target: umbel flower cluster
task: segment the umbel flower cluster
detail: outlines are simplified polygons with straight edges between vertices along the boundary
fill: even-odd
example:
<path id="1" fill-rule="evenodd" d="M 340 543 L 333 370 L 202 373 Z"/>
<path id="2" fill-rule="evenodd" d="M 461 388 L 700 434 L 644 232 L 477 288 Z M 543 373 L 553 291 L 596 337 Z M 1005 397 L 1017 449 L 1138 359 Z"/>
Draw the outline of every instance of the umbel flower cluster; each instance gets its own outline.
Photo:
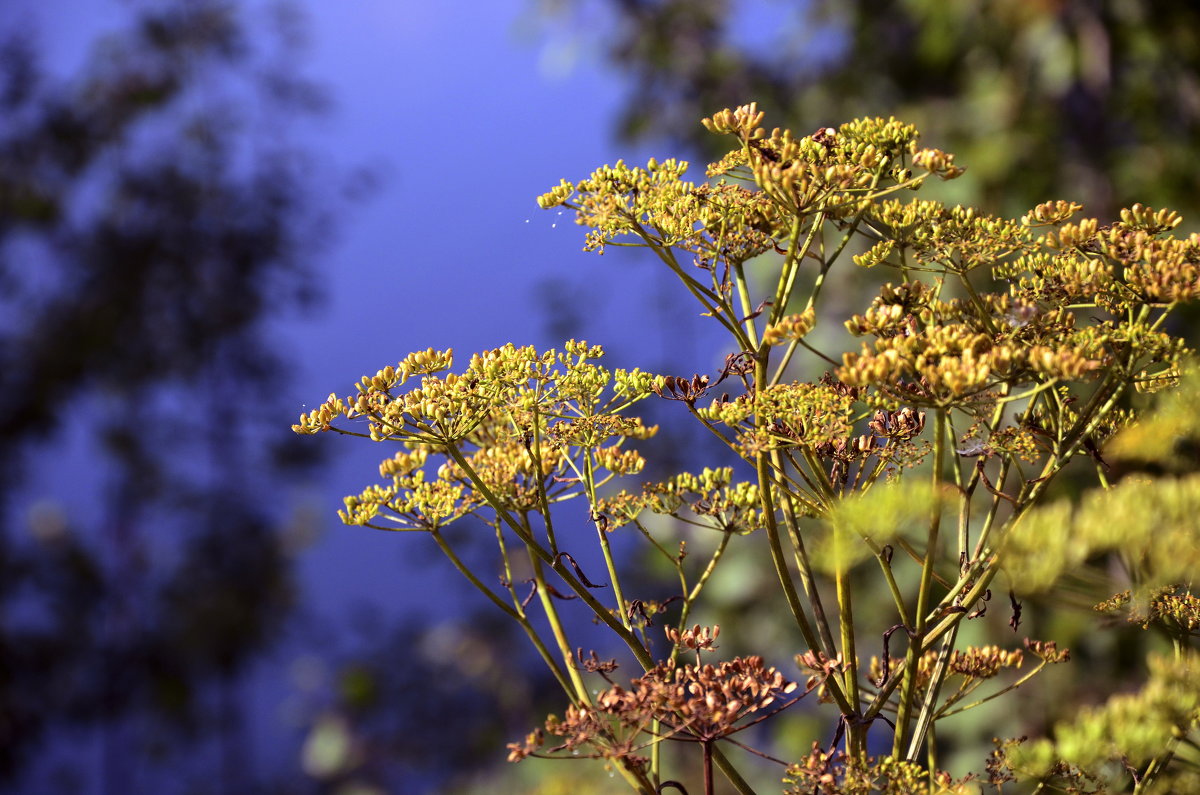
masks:
<path id="1" fill-rule="evenodd" d="M 510 762 L 533 756 L 589 748 L 593 757 L 616 758 L 644 766 L 651 761 L 636 752 L 666 738 L 709 744 L 734 734 L 791 705 L 797 685 L 757 656 L 741 657 L 714 665 L 699 663 L 700 650 L 714 648 L 712 643 L 720 629 L 696 627 L 680 632 L 667 627 L 667 635 L 679 649 L 689 647 L 698 652 L 696 664 L 680 664 L 673 656 L 632 681 L 628 690 L 616 683 L 596 696 L 594 705 L 568 708 L 564 720 L 551 715 L 544 728 L 530 734 L 523 745 L 510 744 Z M 547 733 L 564 738 L 562 743 L 550 749 L 543 749 Z"/>
<path id="2" fill-rule="evenodd" d="M 962 175 L 953 155 L 920 145 L 917 129 L 893 119 L 863 119 L 803 135 L 762 128 L 763 114 L 750 104 L 702 121 L 733 146 L 694 183 L 681 160 L 605 166 L 579 182 L 564 181 L 537 200 L 543 208 L 566 208 L 586 230 L 585 250 L 641 246 L 728 335 L 724 364 L 716 373 L 681 375 L 606 368 L 601 347 L 576 340 L 548 352 L 510 344 L 474 355 L 459 369 L 452 351 L 417 351 L 300 417 L 296 433 L 336 432 L 392 446 L 378 483 L 347 499 L 341 516 L 348 524 L 427 534 L 471 586 L 517 624 L 563 692 L 567 710 L 510 748 L 510 760 L 547 756 L 601 759 L 636 792 L 713 791 L 716 772 L 741 794 L 773 763 L 786 792 L 1191 791 L 1199 768 L 1195 574 L 1200 563 L 1200 476 L 1194 474 L 1200 435 L 1189 349 L 1173 318 L 1200 294 L 1200 235 L 1176 236 L 1177 213 L 1134 205 L 1110 220 L 1087 218 L 1078 202 L 1049 201 L 1012 220 L 912 195 L 928 184 Z M 1036 610 L 1066 609 L 1054 597 L 1063 582 L 1096 592 L 1095 633 L 1136 624 L 1171 637 L 1171 653 L 1146 659 L 1143 688 L 1074 714 L 1041 738 L 1001 741 L 966 779 L 938 769 L 944 737 L 956 735 L 954 716 L 1007 695 L 1050 665 L 1077 666 L 1053 641 L 1011 642 L 1030 594 L 1047 594 Z M 756 618 L 776 626 L 774 644 L 707 663 L 717 631 L 688 622 L 722 607 L 708 585 L 730 558 L 757 554 L 776 597 L 755 602 Z M 656 400 L 719 441 L 727 455 L 651 483 L 637 483 L 657 430 L 629 412 L 643 400 Z M 772 717 L 805 694 L 829 730 L 795 747 L 771 734 Z M 611 633 L 620 662 L 576 647 L 578 604 Z M 829 316 L 833 266 L 870 292 L 850 317 Z M 631 557 L 613 550 L 614 533 L 640 538 L 663 582 L 630 577 Z M 494 544 L 493 570 L 481 572 L 458 548 Z M 445 528 L 461 520 L 490 532 L 447 535 Z M 751 725 L 770 755 L 735 737 Z M 1015 734 L 1044 723 L 1037 714 L 1007 727 Z"/>

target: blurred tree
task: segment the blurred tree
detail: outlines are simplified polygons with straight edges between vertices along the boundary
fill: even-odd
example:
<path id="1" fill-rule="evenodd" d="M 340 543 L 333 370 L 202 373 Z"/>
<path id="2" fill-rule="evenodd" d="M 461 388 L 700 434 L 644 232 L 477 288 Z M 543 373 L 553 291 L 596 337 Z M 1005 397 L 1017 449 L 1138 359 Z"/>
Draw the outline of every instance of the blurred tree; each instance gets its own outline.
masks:
<path id="1" fill-rule="evenodd" d="M 1197 205 L 1193 175 L 1200 138 L 1200 7 L 1193 3 L 1158 4 L 1146 0 L 1100 3 L 1089 0 L 999 0 L 949 4 L 935 0 L 879 0 L 783 2 L 736 2 L 732 0 L 538 0 L 545 11 L 598 29 L 597 13 L 611 25 L 612 35 L 604 39 L 609 61 L 630 79 L 618 130 L 628 139 L 667 138 L 709 156 L 720 144 L 695 121 L 714 111 L 756 100 L 774 122 L 800 131 L 868 115 L 897 116 L 920 127 L 927 143 L 956 153 L 971 170 L 955 187 L 971 192 L 961 197 L 994 212 L 1019 213 L 1050 197 L 1080 200 L 1100 218 L 1134 202 L 1170 206 L 1194 218 Z"/>
<path id="2" fill-rule="evenodd" d="M 294 601 L 290 566 L 275 512 L 260 504 L 256 492 L 284 464 L 303 464 L 303 457 L 279 448 L 291 441 L 285 427 L 259 423 L 274 408 L 270 389 L 283 370 L 261 338 L 263 321 L 282 310 L 312 303 L 308 258 L 329 214 L 312 199 L 311 164 L 282 134 L 291 123 L 325 106 L 321 92 L 293 69 L 298 30 L 294 11 L 279 7 L 261 32 L 234 2 L 195 0 L 134 5 L 126 28 L 97 42 L 80 73 L 66 80 L 46 73 L 30 31 L 10 30 L 0 45 L 0 402 L 0 550 L 0 785 L 20 780 L 55 730 L 80 724 L 101 726 L 104 792 L 137 791 L 136 771 L 153 759 L 176 766 L 175 781 L 212 764 L 171 745 L 174 738 L 216 737 L 222 775 L 207 774 L 204 790 L 249 791 L 251 783 L 237 682 L 247 665 L 281 636 Z M 35 515 L 33 539 L 16 534 L 15 500 L 31 458 L 64 427 L 94 429 L 86 461 L 57 456 L 58 477 L 104 493 L 81 523 L 47 507 Z"/>

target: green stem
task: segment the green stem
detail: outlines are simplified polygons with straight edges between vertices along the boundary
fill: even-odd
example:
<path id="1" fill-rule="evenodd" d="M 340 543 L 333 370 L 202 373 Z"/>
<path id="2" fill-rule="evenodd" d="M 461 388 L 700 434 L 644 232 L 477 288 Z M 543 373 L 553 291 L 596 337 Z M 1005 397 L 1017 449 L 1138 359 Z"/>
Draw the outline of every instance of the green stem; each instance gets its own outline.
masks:
<path id="1" fill-rule="evenodd" d="M 681 615 L 680 624 L 680 630 L 686 622 L 686 615 L 690 608 L 715 570 L 717 564 L 727 547 L 733 533 L 723 531 L 721 540 L 701 575 L 692 589 L 687 595 L 684 604 L 684 609 Z"/>
<path id="2" fill-rule="evenodd" d="M 941 512 L 941 500 L 940 495 L 942 471 L 945 456 L 946 412 L 945 408 L 937 408 L 934 432 L 934 459 L 932 469 L 932 483 L 935 499 L 927 537 L 927 541 L 914 614 L 915 622 L 905 661 L 903 686 L 898 707 L 897 720 L 892 754 L 898 757 L 902 754 L 909 739 L 916 686 L 925 637 L 926 620 L 938 546 Z"/>
<path id="3" fill-rule="evenodd" d="M 543 520 L 550 549 L 557 554 L 558 550 L 549 503 L 549 499 L 545 487 L 545 478 L 542 472 L 541 445 L 541 430 L 540 413 L 537 406 L 539 401 L 542 384 L 539 382 L 536 388 L 534 408 L 532 412 L 533 416 L 533 439 L 528 449 L 532 460 L 538 492 L 538 507 Z"/>
<path id="4" fill-rule="evenodd" d="M 824 224 L 824 212 L 819 212 L 810 227 L 809 232 L 802 246 L 798 250 L 797 246 L 803 225 L 802 217 L 796 217 L 793 222 L 786 259 L 782 267 L 773 305 L 769 317 L 769 325 L 778 323 L 785 313 L 801 262 L 811 248 L 817 234 Z"/>
<path id="5" fill-rule="evenodd" d="M 1157 755 L 1152 759 L 1143 773 L 1141 779 L 1135 784 L 1134 795 L 1140 795 L 1157 791 L 1153 785 L 1158 776 L 1170 763 L 1174 759 L 1179 742 L 1179 738 L 1173 738 L 1167 742 L 1167 746 L 1162 753 Z"/>
<path id="6" fill-rule="evenodd" d="M 936 741 L 934 725 L 930 725 L 928 731 L 927 758 L 927 771 L 929 782 L 930 792 L 935 792 L 937 785 L 937 774 L 939 761 L 938 754 L 938 745 Z"/>
<path id="7" fill-rule="evenodd" d="M 452 445 L 444 447 L 449 456 L 459 465 L 502 522 L 509 526 L 534 555 L 549 566 L 592 611 L 596 618 L 608 626 L 627 646 L 646 671 L 653 668 L 655 663 L 642 642 L 619 620 L 613 617 L 612 612 L 603 606 L 557 557 L 543 547 L 512 516 L 481 479 L 458 449 Z"/>
<path id="8" fill-rule="evenodd" d="M 718 428 L 703 417 L 699 415 L 693 404 L 688 404 L 687 407 L 692 416 L 697 419 L 700 423 L 728 447 L 735 452 L 737 451 L 736 443 L 723 434 Z"/>
<path id="9" fill-rule="evenodd" d="M 820 649 L 822 646 L 807 617 L 794 586 L 781 545 L 778 524 L 774 514 L 775 510 L 771 490 L 771 482 L 766 463 L 766 455 L 761 453 L 757 457 L 757 470 L 759 481 L 759 491 L 762 504 L 769 548 L 774 566 L 790 610 L 805 641 L 811 649 Z M 840 688 L 833 688 L 840 695 L 839 705 L 844 705 L 847 710 L 853 711 L 840 692 Z"/>
<path id="10" fill-rule="evenodd" d="M 440 531 L 436 529 L 429 533 L 441 550 L 459 572 L 478 590 L 504 612 L 516 621 L 520 618 L 517 612 L 477 578 L 475 574 L 465 565 L 445 540 Z"/>
<path id="11" fill-rule="evenodd" d="M 769 381 L 769 385 L 773 386 L 779 383 L 797 348 L 800 342 L 798 339 L 793 339 L 788 344 L 773 375 Z"/>
<path id="12" fill-rule="evenodd" d="M 555 640 L 576 694 L 574 701 L 579 704 L 590 705 L 591 701 L 586 685 L 572 655 L 571 647 L 544 577 L 543 563 L 531 550 L 529 555 L 533 570 L 538 595 L 541 602 Z"/>
<path id="13" fill-rule="evenodd" d="M 973 604 L 984 596 L 999 569 L 995 558 L 990 558 L 980 564 L 978 577 L 962 599 L 962 604 L 967 605 Z M 945 616 L 935 625 L 926 631 L 922 651 L 926 650 L 943 635 L 959 624 L 968 613 L 957 611 Z"/>
<path id="14" fill-rule="evenodd" d="M 621 622 L 627 629 L 631 629 L 631 622 L 607 533 L 599 522 L 594 522 L 595 527 L 613 590 Z M 584 457 L 584 481 L 590 506 L 594 507 L 597 501 L 595 490 L 594 473 L 591 456 L 585 452 Z"/>
<path id="15" fill-rule="evenodd" d="M 958 624 L 943 638 L 942 645 L 932 673 L 924 701 L 917 718 L 916 728 L 912 736 L 906 757 L 910 762 L 915 760 L 926 737 L 932 735 L 938 697 L 948 669 L 948 665 L 956 639 Z M 929 752 L 932 756 L 935 752 L 931 741 Z"/>
<path id="16" fill-rule="evenodd" d="M 728 317 L 730 308 L 722 297 L 712 292 L 692 277 L 678 264 L 670 250 L 651 238 L 649 234 L 635 220 L 634 225 L 635 231 L 667 266 L 671 269 L 693 295 L 705 308 L 707 313 L 714 317 L 731 332 L 743 349 L 750 350 L 754 348 L 735 322 Z"/>
<path id="17" fill-rule="evenodd" d="M 768 542 L 773 564 L 790 610 L 805 641 L 811 649 L 818 649 L 822 647 L 806 615 L 797 593 L 783 552 L 773 497 L 773 480 L 767 454 L 760 451 L 755 456 L 757 478 Z M 827 690 L 845 715 L 857 715 L 856 710 L 847 699 L 835 678 L 826 679 Z M 756 358 L 755 389 L 760 390 L 765 382 L 767 364 L 765 354 Z M 762 418 L 756 414 L 755 423 L 762 423 Z"/>
<path id="18" fill-rule="evenodd" d="M 983 555 L 991 536 L 992 532 L 1002 499 L 998 494 L 993 494 L 991 503 L 972 554 L 973 559 L 978 559 Z M 1013 462 L 1011 458 L 1007 458 L 1002 461 L 995 483 L 992 485 L 996 492 L 1002 493 L 1011 467 Z"/>
<path id="19" fill-rule="evenodd" d="M 571 683 L 526 616 L 514 608 L 506 604 L 479 580 L 465 565 L 437 530 L 430 532 L 441 550 L 460 573 L 504 612 L 520 625 L 563 690 L 575 704 L 574 689 Z"/>
<path id="20" fill-rule="evenodd" d="M 911 620 L 903 596 L 891 567 L 890 555 L 885 554 L 882 547 L 875 554 L 882 570 L 897 609 L 900 620 L 906 626 L 911 625 Z"/>
<path id="21" fill-rule="evenodd" d="M 783 514 L 793 549 L 793 554 L 804 590 L 813 614 L 822 643 L 822 651 L 831 659 L 836 658 L 836 648 L 820 594 L 813 576 L 811 566 L 799 527 L 793 503 L 794 495 L 781 487 L 778 491 L 783 498 Z M 772 454 L 778 467 L 778 452 Z"/>
<path id="22" fill-rule="evenodd" d="M 759 346 L 757 330 L 755 319 L 749 316 L 753 313 L 752 303 L 745 277 L 743 263 L 737 261 L 733 266 L 735 285 L 743 318 L 745 339 L 749 341 L 746 350 L 757 350 Z"/>
<path id="23" fill-rule="evenodd" d="M 997 335 L 997 330 L 993 318 L 969 279 L 964 271 L 958 270 L 956 272 L 969 297 L 977 312 L 977 316 L 982 319 L 986 326 L 989 333 L 993 336 Z"/>
<path id="24" fill-rule="evenodd" d="M 1010 685 L 983 698 L 949 711 L 940 711 L 936 716 L 937 720 L 953 716 L 979 706 L 1018 688 L 1023 684 L 1031 679 L 1048 664 L 1042 660 L 1037 667 Z"/>
<path id="25" fill-rule="evenodd" d="M 755 791 L 732 765 L 718 746 L 712 745 L 712 761 L 738 793 L 742 795 L 755 795 Z"/>
<path id="26" fill-rule="evenodd" d="M 858 659 L 855 645 L 853 612 L 851 594 L 847 581 L 848 573 L 845 566 L 839 566 L 835 574 L 836 595 L 838 600 L 843 666 L 843 684 L 847 700 L 853 708 L 853 716 L 860 715 L 861 701 L 858 683 Z M 856 720 L 848 720 L 846 746 L 849 754 L 855 761 L 865 761 L 866 752 L 865 735 L 865 725 Z"/>

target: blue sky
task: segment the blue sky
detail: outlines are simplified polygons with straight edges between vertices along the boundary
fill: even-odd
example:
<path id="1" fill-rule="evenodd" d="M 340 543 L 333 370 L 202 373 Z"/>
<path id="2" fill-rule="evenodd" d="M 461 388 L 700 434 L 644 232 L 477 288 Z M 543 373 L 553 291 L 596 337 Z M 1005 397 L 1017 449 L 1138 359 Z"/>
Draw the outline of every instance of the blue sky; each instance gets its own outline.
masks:
<path id="1" fill-rule="evenodd" d="M 300 365 L 286 391 L 295 408 L 321 401 L 330 391 L 347 392 L 357 379 L 418 349 L 452 347 L 461 355 L 509 342 L 547 347 L 562 343 L 548 334 L 544 284 L 559 279 L 583 304 L 579 335 L 608 346 L 619 366 L 657 365 L 665 345 L 682 343 L 685 353 L 704 326 L 690 309 L 664 316 L 683 325 L 670 343 L 661 339 L 666 325 L 655 304 L 665 285 L 653 261 L 615 252 L 602 257 L 581 252 L 583 233 L 566 215 L 539 210 L 534 198 L 564 178 L 580 179 L 600 164 L 672 154 L 620 144 L 610 133 L 622 90 L 616 76 L 604 69 L 597 47 L 568 30 L 545 28 L 532 14 L 533 0 L 505 0 L 471 5 L 471 13 L 449 13 L 441 4 L 400 3 L 308 4 L 312 42 L 309 73 L 329 87 L 336 111 L 312 133 L 345 168 L 379 163 L 383 174 L 380 192 L 342 215 L 338 241 L 321 265 L 329 289 L 322 313 L 280 326 L 280 342 Z M 408 538 L 332 526 L 304 563 L 309 582 L 323 581 L 312 595 L 334 612 L 360 598 L 378 598 L 381 583 L 395 583 Z M 328 517 L 346 493 L 356 492 L 372 478 L 382 449 L 320 436 L 334 451 L 333 465 L 309 496 Z M 704 370 L 714 363 L 704 358 L 692 370 Z"/>
<path id="2" fill-rule="evenodd" d="M 620 157 L 642 161 L 651 154 L 615 142 L 609 132 L 622 90 L 615 76 L 603 68 L 598 47 L 567 26 L 547 27 L 535 15 L 536 0 L 500 0 L 463 6 L 389 0 L 339 3 L 296 2 L 305 15 L 307 44 L 298 66 L 327 90 L 334 103 L 329 114 L 287 131 L 331 175 L 363 169 L 378 181 L 367 199 L 343 205 L 336 218 L 335 236 L 313 261 L 322 283 L 322 305 L 313 313 L 287 315 L 270 326 L 274 348 L 292 367 L 291 378 L 280 386 L 281 426 L 332 391 L 347 393 L 356 380 L 418 349 L 453 347 L 460 355 L 510 342 L 548 347 L 562 342 L 549 336 L 543 285 L 558 278 L 586 301 L 588 313 L 579 319 L 580 335 L 625 353 L 621 366 L 652 365 L 662 346 L 640 351 L 629 343 L 658 330 L 635 291 L 658 278 L 628 257 L 582 253 L 582 231 L 564 215 L 539 210 L 534 198 L 564 177 L 576 179 Z M 301 562 L 308 595 L 321 613 L 333 617 L 363 599 L 397 605 L 392 591 L 412 539 L 341 526 L 334 514 L 344 496 L 371 482 L 384 449 L 330 436 L 310 440 L 330 448 L 331 457 L 318 482 L 301 484 L 294 498 L 318 517 L 322 534 Z M 67 76 L 80 67 L 94 38 L 128 20 L 128 4 L 115 0 L 90 1 L 83 15 L 80 2 L 18 0 L 0 12 L 0 25 L 31 25 L 49 71 Z M 26 499 L 59 501 L 68 514 L 84 511 L 93 494 L 63 487 L 51 471 L 64 454 L 79 459 L 87 450 L 87 430 L 69 427 L 46 451 Z M 267 3 L 244 3 L 253 25 L 266 17 Z"/>
<path id="3" fill-rule="evenodd" d="M 312 42 L 309 73 L 328 86 L 337 106 L 313 134 L 344 167 L 379 164 L 383 175 L 379 192 L 342 215 L 338 240 L 321 265 L 328 287 L 324 311 L 280 326 L 279 340 L 301 364 L 286 391 L 294 408 L 320 401 L 331 391 L 346 393 L 357 379 L 418 349 L 452 347 L 461 355 L 506 343 L 551 345 L 539 285 L 561 277 L 583 290 L 596 314 L 581 325 L 592 339 L 634 321 L 621 283 L 638 277 L 614 258 L 583 254 L 581 230 L 565 217 L 538 209 L 534 198 L 564 177 L 576 178 L 626 153 L 608 134 L 620 87 L 587 53 L 566 69 L 564 41 L 539 35 L 527 0 L 474 4 L 468 13 L 449 13 L 444 5 L 412 3 L 308 4 Z M 378 598 L 380 583 L 395 583 L 408 538 L 333 526 L 304 562 L 310 581 L 329 579 L 313 595 L 334 611 L 358 598 Z M 372 478 L 383 449 L 320 436 L 314 443 L 332 445 L 335 463 L 313 495 L 329 517 L 344 493 L 356 492 Z"/>

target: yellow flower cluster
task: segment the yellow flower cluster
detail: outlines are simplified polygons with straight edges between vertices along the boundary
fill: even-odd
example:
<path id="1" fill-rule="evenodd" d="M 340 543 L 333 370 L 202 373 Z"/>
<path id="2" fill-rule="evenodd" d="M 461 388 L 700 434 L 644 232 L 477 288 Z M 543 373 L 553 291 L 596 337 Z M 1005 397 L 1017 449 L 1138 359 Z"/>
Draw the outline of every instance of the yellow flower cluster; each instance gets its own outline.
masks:
<path id="1" fill-rule="evenodd" d="M 767 327 L 763 336 L 764 343 L 768 345 L 778 345 L 787 342 L 801 339 L 809 333 L 815 325 L 816 321 L 815 309 L 811 307 L 801 313 L 786 316 L 778 322 Z"/>
<path id="2" fill-rule="evenodd" d="M 640 473 L 645 461 L 638 453 L 623 446 L 626 439 L 648 439 L 658 430 L 619 412 L 649 395 L 661 379 L 640 371 L 609 371 L 594 362 L 604 354 L 600 347 L 570 340 L 560 353 L 510 345 L 473 355 L 464 373 L 443 372 L 453 366 L 453 351 L 421 351 L 357 383 L 358 395 L 344 398 L 331 395 L 323 405 L 303 415 L 293 428 L 298 434 L 331 431 L 401 443 L 406 449 L 381 463 L 380 476 L 389 481 L 348 498 L 341 518 L 348 523 L 388 529 L 435 529 L 487 505 L 521 514 L 539 510 L 545 499 L 558 500 L 580 493 L 578 471 L 608 471 L 592 487 L 614 476 Z M 434 453 L 444 459 L 434 473 L 425 468 Z M 420 383 L 400 393 L 396 389 L 417 375 Z M 368 432 L 352 430 L 355 423 L 365 423 Z"/>
<path id="3" fill-rule="evenodd" d="M 761 527 L 762 521 L 758 486 L 750 481 L 733 482 L 733 469 L 728 467 L 714 469 L 706 468 L 698 474 L 683 472 L 665 481 L 645 484 L 642 493 L 636 495 L 623 491 L 597 501 L 597 511 L 609 517 L 615 527 L 633 522 L 644 509 L 654 513 L 679 517 L 686 511 L 701 519 L 703 523 L 725 532 L 745 533 Z"/>

